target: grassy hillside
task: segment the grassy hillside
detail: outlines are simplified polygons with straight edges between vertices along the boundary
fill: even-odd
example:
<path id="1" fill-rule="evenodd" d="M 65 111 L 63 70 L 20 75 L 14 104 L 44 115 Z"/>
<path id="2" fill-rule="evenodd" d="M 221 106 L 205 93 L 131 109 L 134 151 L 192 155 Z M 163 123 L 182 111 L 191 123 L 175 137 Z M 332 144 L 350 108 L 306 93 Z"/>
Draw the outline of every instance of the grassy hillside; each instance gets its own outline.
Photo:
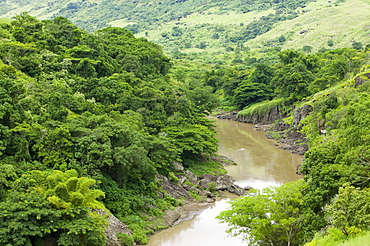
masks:
<path id="1" fill-rule="evenodd" d="M 44 0 L 28 1 L 9 0 L 0 4 L 0 17 L 10 18 L 24 11 L 41 19 L 47 19 L 59 16 L 64 16 L 80 27 L 93 31 L 108 26 L 125 27 L 133 31 L 137 37 L 144 37 L 165 47 L 165 51 L 177 59 L 179 53 L 186 53 L 189 59 L 198 59 L 196 53 L 202 53 L 202 59 L 209 63 L 231 63 L 241 57 L 249 56 L 266 57 L 266 53 L 274 53 L 279 50 L 291 48 L 300 49 L 305 46 L 311 46 L 313 52 L 323 48 L 331 48 L 350 47 L 353 42 L 360 42 L 365 45 L 370 34 L 370 22 L 367 14 L 370 10 L 370 3 L 365 0 L 342 0 L 330 1 L 324 0 L 274 1 L 270 0 L 196 1 L 164 1 L 158 2 L 149 0 L 137 1 L 119 1 L 103 0 L 83 1 L 79 0 L 67 1 Z"/>
<path id="2" fill-rule="evenodd" d="M 370 10 L 370 3 L 364 0 L 342 1 L 336 1 L 339 3 L 330 3 L 325 0 L 317 0 L 295 10 L 299 15 L 295 18 L 275 23 L 270 31 L 261 34 L 251 40 L 232 40 L 232 36 L 236 36 L 248 27 L 250 23 L 275 12 L 273 9 L 243 13 L 232 11 L 223 14 L 215 13 L 213 8 L 200 13 L 196 12 L 178 21 L 176 20 L 164 23 L 158 28 L 141 32 L 136 35 L 153 41 L 165 47 L 166 52 L 177 58 L 184 58 L 211 63 L 232 64 L 243 63 L 249 57 L 258 57 L 269 60 L 277 60 L 273 57 L 276 51 L 287 49 L 301 49 L 305 47 L 314 52 L 324 48 L 329 49 L 351 47 L 354 42 L 358 42 L 364 45 L 368 44 L 368 38 L 370 34 L 370 23 L 367 14 Z M 178 56 L 179 52 L 187 54 L 185 56 Z M 181 35 L 176 34 L 176 30 L 181 30 Z M 112 24 L 120 26 L 118 22 Z M 279 40 L 282 36 L 284 41 Z"/>
<path id="3" fill-rule="evenodd" d="M 254 49 L 260 49 L 263 44 L 280 36 L 284 35 L 287 39 L 286 43 L 281 47 L 284 49 L 292 48 L 299 49 L 306 45 L 312 46 L 316 51 L 322 47 L 330 48 L 327 41 L 332 40 L 333 44 L 332 48 L 350 47 L 353 41 L 365 43 L 368 43 L 370 32 L 370 22 L 368 15 L 370 8 L 369 1 L 363 0 L 352 0 L 337 4 L 329 3 L 325 0 L 318 0 L 317 2 L 313 2 L 303 9 L 299 17 L 276 25 L 274 29 L 246 43 Z"/>
<path id="4" fill-rule="evenodd" d="M 12 21 L 10 19 L 6 18 L 0 18 L 0 23 L 9 23 Z"/>

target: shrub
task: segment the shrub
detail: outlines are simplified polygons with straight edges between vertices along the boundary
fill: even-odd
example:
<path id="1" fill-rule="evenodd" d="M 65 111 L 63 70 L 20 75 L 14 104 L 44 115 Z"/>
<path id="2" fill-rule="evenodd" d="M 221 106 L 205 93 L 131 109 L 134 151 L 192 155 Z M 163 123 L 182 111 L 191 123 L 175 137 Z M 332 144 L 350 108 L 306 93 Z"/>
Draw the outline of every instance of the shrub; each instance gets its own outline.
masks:
<path id="1" fill-rule="evenodd" d="M 119 233 L 117 236 L 119 242 L 123 244 L 125 246 L 133 246 L 134 244 L 134 239 L 133 235 L 123 233 Z"/>

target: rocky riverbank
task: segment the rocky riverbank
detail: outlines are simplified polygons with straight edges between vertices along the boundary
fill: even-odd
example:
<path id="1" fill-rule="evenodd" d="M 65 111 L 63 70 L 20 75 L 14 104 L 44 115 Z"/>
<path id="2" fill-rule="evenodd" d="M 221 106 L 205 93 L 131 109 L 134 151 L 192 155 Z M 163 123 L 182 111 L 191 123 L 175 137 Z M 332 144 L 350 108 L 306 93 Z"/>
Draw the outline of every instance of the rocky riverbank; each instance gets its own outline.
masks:
<path id="1" fill-rule="evenodd" d="M 221 197 L 224 196 L 224 192 L 232 193 L 241 196 L 245 194 L 245 190 L 251 189 L 248 187 L 244 188 L 237 186 L 231 176 L 227 175 L 217 175 L 205 174 L 198 177 L 188 170 L 184 171 L 184 169 L 181 165 L 177 163 L 177 172 L 176 177 L 178 178 L 178 182 L 172 182 L 168 180 L 168 178 L 162 175 L 157 175 L 157 177 L 162 183 L 162 187 L 165 192 L 176 199 L 184 198 L 184 205 L 173 210 L 166 211 L 163 219 L 166 226 L 169 227 L 186 218 L 192 219 L 191 218 L 195 211 L 206 209 L 211 204 L 215 202 L 217 197 Z M 225 162 L 229 164 L 234 162 L 224 157 L 213 157 L 221 162 Z"/>
<path id="2" fill-rule="evenodd" d="M 220 119 L 234 120 L 237 121 L 254 124 L 256 130 L 266 132 L 266 137 L 271 139 L 275 139 L 279 143 L 278 147 L 285 150 L 289 151 L 294 154 L 303 155 L 308 149 L 307 141 L 304 134 L 300 133 L 300 121 L 308 115 L 313 109 L 306 105 L 304 107 L 295 109 L 293 115 L 293 121 L 292 125 L 283 123 L 281 121 L 286 115 L 281 114 L 277 108 L 272 108 L 270 112 L 264 116 L 238 117 L 238 111 L 234 111 L 224 114 L 217 115 L 216 117 Z M 275 122 L 280 121 L 279 124 Z"/>
<path id="3" fill-rule="evenodd" d="M 161 219 L 162 220 L 161 227 L 170 227 L 184 220 L 189 220 L 211 205 L 220 197 L 225 197 L 226 192 L 232 193 L 238 196 L 245 195 L 245 191 L 251 189 L 251 187 L 242 188 L 235 184 L 231 176 L 227 175 L 217 175 L 205 174 L 198 177 L 190 171 L 185 169 L 180 163 L 173 163 L 176 170 L 176 176 L 177 180 L 171 181 L 165 176 L 158 174 L 156 178 L 162 185 L 162 190 L 158 191 L 159 197 L 165 197 L 165 195 L 169 195 L 174 198 L 179 199 L 183 199 L 183 205 L 171 210 L 164 211 L 164 214 Z M 120 246 L 121 244 L 117 239 L 116 235 L 119 233 L 131 234 L 132 232 L 127 229 L 126 225 L 113 216 L 111 214 L 108 219 L 109 224 L 106 231 L 107 241 L 107 246 Z M 223 165 L 231 165 L 236 163 L 226 157 L 213 156 L 211 159 L 220 163 Z"/>

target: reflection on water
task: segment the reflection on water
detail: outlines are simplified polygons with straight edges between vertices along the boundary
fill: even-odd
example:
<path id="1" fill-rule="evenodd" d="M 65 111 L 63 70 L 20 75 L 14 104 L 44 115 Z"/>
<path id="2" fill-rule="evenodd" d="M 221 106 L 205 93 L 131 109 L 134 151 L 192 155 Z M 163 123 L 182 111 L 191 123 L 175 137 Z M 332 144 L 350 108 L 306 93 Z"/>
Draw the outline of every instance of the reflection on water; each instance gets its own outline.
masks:
<path id="1" fill-rule="evenodd" d="M 260 189 L 269 186 L 276 186 L 302 177 L 295 174 L 296 167 L 300 162 L 302 157 L 277 148 L 272 140 L 268 140 L 263 132 L 256 131 L 252 125 L 233 121 L 215 119 L 215 123 L 218 134 L 217 138 L 220 140 L 219 147 L 219 154 L 227 157 L 235 161 L 239 165 L 226 167 L 229 175 L 233 176 L 237 184 L 243 187 L 249 186 Z M 168 229 L 159 232 L 150 239 L 149 246 L 202 246 L 206 245 L 219 246 L 231 245 L 236 246 L 249 245 L 239 238 L 229 237 L 225 230 L 227 229 L 227 225 L 219 223 L 215 218 L 221 211 L 227 210 L 229 206 L 227 198 L 216 203 L 189 221 L 184 221 Z"/>

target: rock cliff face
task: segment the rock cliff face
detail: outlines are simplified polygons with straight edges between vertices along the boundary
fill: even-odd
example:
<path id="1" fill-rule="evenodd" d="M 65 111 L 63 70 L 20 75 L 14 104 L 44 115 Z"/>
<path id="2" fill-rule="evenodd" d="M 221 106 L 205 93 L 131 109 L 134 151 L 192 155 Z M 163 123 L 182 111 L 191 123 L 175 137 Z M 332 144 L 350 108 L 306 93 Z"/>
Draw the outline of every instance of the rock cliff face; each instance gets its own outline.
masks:
<path id="1" fill-rule="evenodd" d="M 281 119 L 286 117 L 286 115 L 284 113 L 280 112 L 278 106 L 275 106 L 267 113 L 263 115 L 242 116 L 237 116 L 236 119 L 237 120 L 241 122 L 247 123 L 260 124 L 264 125 L 269 124 L 271 124 Z"/>
<path id="2" fill-rule="evenodd" d="M 235 111 L 228 114 L 222 115 L 217 116 L 217 118 L 222 119 L 234 120 L 246 123 L 256 124 L 256 130 L 267 131 L 280 134 L 280 138 L 277 142 L 282 143 L 286 146 L 280 147 L 289 151 L 296 154 L 303 155 L 308 149 L 306 142 L 305 136 L 299 132 L 300 128 L 299 123 L 312 111 L 312 107 L 309 105 L 304 105 L 303 107 L 295 108 L 293 112 L 293 120 L 292 125 L 286 124 L 281 122 L 275 123 L 288 116 L 279 110 L 278 106 L 273 107 L 270 111 L 263 115 L 242 116 L 237 114 L 239 112 Z M 267 138 L 272 138 L 272 134 L 267 134 Z"/>
<path id="3" fill-rule="evenodd" d="M 301 120 L 308 116 L 308 114 L 314 109 L 309 105 L 304 105 L 303 107 L 295 108 L 293 112 L 293 127 L 298 127 L 299 124 Z"/>
<path id="4" fill-rule="evenodd" d="M 108 220 L 108 226 L 105 233 L 106 235 L 106 245 L 109 246 L 121 246 L 122 244 L 118 241 L 117 234 L 122 233 L 128 234 L 132 234 L 132 232 L 128 229 L 126 225 L 113 215 L 109 215 Z M 105 211 L 103 211 L 101 212 L 105 214 Z"/>
<path id="5" fill-rule="evenodd" d="M 263 125 L 270 124 L 271 124 L 286 117 L 286 115 L 280 111 L 278 106 L 274 106 L 270 111 L 265 114 L 258 115 L 258 114 L 253 115 L 249 116 L 242 115 L 238 115 L 238 111 L 233 111 L 227 114 L 218 115 L 217 118 L 222 119 L 235 120 L 246 123 L 259 124 Z"/>
<path id="6" fill-rule="evenodd" d="M 281 137 L 277 142 L 285 144 L 285 146 L 281 148 L 289 151 L 295 154 L 303 155 L 308 149 L 307 141 L 304 134 L 299 131 L 301 128 L 299 124 L 301 120 L 308 116 L 308 114 L 312 111 L 312 107 L 309 105 L 304 105 L 303 107 L 295 108 L 293 112 L 293 121 L 292 125 L 281 123 L 275 124 L 277 125 L 272 126 L 273 131 L 278 132 Z"/>

